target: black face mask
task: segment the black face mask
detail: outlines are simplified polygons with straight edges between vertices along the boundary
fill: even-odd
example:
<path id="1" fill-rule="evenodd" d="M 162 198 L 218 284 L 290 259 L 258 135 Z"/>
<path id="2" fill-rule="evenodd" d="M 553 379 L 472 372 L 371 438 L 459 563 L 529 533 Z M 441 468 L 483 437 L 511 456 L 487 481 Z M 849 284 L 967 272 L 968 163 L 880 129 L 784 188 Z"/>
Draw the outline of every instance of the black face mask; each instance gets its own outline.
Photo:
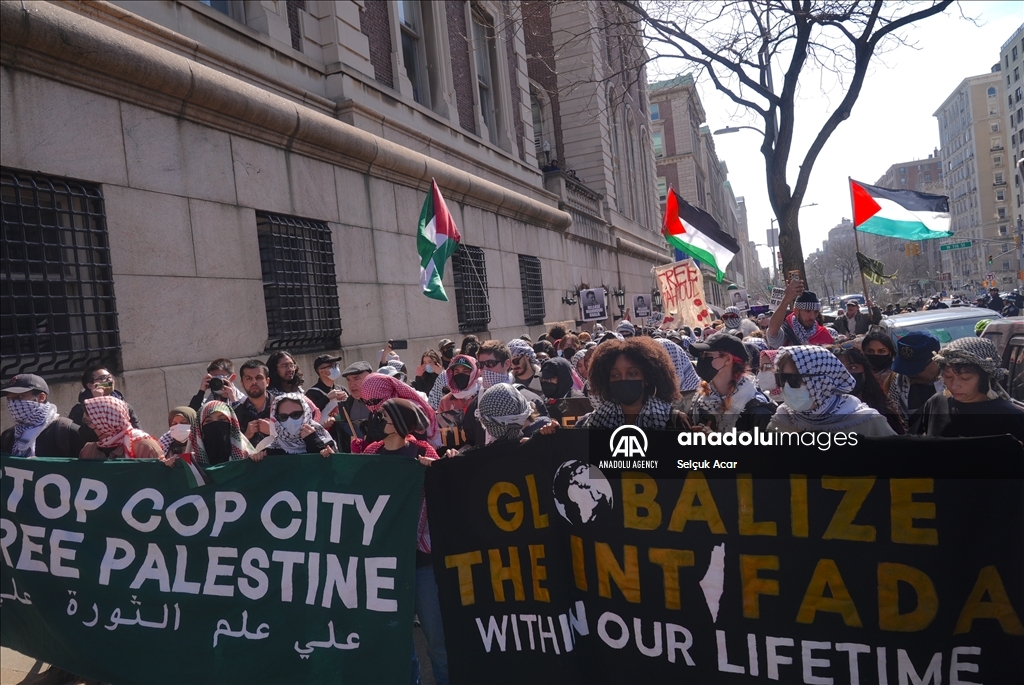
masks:
<path id="1" fill-rule="evenodd" d="M 633 405 L 643 397 L 645 388 L 643 380 L 621 380 L 609 382 L 609 390 L 613 400 L 620 405 Z"/>
<path id="2" fill-rule="evenodd" d="M 541 384 L 541 388 L 544 395 L 550 399 L 556 399 L 565 397 L 569 392 L 572 386 L 572 382 L 571 378 L 566 381 L 559 378 L 553 378 L 550 383 L 547 379 L 542 379 Z"/>
<path id="3" fill-rule="evenodd" d="M 231 426 L 228 422 L 218 421 L 202 425 L 203 440 L 209 462 L 212 466 L 229 461 L 231 453 L 230 432 Z"/>
<path id="4" fill-rule="evenodd" d="M 562 357 L 570 361 L 574 355 L 579 351 L 572 348 L 567 348 L 562 351 Z"/>
<path id="5" fill-rule="evenodd" d="M 862 391 L 864 384 L 864 373 L 863 372 L 859 373 L 855 373 L 851 374 L 855 381 L 855 385 L 852 394 L 857 395 Z"/>
<path id="6" fill-rule="evenodd" d="M 719 370 L 712 366 L 716 360 L 705 357 L 702 357 L 697 360 L 697 375 L 701 377 L 701 379 L 710 383 L 714 377 L 718 375 Z"/>
<path id="7" fill-rule="evenodd" d="M 384 440 L 386 436 L 385 430 L 386 422 L 380 412 L 373 412 L 369 418 L 363 422 L 362 428 L 365 436 L 368 441 L 373 442 Z"/>
<path id="8" fill-rule="evenodd" d="M 460 391 L 465 390 L 469 383 L 470 378 L 470 374 L 453 374 L 452 379 L 452 384 Z"/>
<path id="9" fill-rule="evenodd" d="M 892 357 L 887 354 L 869 354 L 865 354 L 869 363 L 874 371 L 882 371 L 888 369 L 891 365 Z"/>

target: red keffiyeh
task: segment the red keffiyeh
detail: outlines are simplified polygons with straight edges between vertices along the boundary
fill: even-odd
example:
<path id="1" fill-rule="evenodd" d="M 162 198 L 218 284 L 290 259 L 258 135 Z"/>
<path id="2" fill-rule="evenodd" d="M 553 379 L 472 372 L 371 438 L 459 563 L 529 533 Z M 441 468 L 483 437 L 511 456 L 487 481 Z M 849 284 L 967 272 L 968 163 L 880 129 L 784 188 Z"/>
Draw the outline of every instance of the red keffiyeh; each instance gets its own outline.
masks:
<path id="1" fill-rule="evenodd" d="M 125 457 L 135 458 L 135 442 L 152 437 L 143 431 L 132 427 L 127 404 L 123 401 L 112 396 L 105 396 L 86 399 L 84 403 L 85 411 L 92 425 L 99 438 L 97 443 L 100 448 L 108 449 L 123 445 Z"/>
<path id="2" fill-rule="evenodd" d="M 409 386 L 394 378 L 377 373 L 373 373 L 364 380 L 361 387 L 361 399 L 371 411 L 377 411 L 384 402 L 389 399 L 402 398 L 413 402 L 422 409 L 429 422 L 429 426 L 426 433 L 427 437 L 433 439 L 438 436 L 438 428 L 435 411 L 423 397 Z"/>

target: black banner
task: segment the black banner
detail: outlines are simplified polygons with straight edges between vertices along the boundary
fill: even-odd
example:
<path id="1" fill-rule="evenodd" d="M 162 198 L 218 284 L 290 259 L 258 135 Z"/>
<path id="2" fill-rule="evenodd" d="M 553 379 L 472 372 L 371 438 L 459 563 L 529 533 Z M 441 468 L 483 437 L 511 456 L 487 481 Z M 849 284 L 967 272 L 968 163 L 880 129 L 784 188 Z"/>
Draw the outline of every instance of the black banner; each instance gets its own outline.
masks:
<path id="1" fill-rule="evenodd" d="M 427 472 L 426 487 L 436 576 L 440 592 L 451 678 L 454 683 L 595 682 L 876 684 L 931 683 L 1020 683 L 1024 672 L 1024 459 L 1020 444 L 1005 437 L 962 440 L 866 440 L 824 453 L 817 447 L 681 447 L 676 432 L 652 433 L 615 443 L 630 431 L 565 431 L 517 445 L 493 446 L 434 464 Z M 597 468 L 601 459 L 618 461 L 617 467 Z"/>

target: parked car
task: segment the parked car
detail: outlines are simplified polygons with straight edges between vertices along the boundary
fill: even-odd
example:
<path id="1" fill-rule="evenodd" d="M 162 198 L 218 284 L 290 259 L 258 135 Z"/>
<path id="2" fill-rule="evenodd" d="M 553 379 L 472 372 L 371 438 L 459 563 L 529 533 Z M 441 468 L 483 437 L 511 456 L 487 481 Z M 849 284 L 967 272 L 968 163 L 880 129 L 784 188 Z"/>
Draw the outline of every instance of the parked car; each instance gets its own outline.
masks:
<path id="1" fill-rule="evenodd" d="M 1009 375 L 1005 383 L 1005 388 L 1013 399 L 1024 402 L 1024 316 L 1018 316 L 993 321 L 986 328 L 982 337 L 992 340 L 999 353 L 1002 367 L 1008 369 Z"/>
<path id="2" fill-rule="evenodd" d="M 859 293 L 855 294 L 840 295 L 838 311 L 844 311 L 847 303 L 852 300 L 856 300 L 862 308 L 866 306 L 866 299 L 864 295 Z"/>
<path id="3" fill-rule="evenodd" d="M 928 331 L 935 335 L 943 346 L 956 339 L 975 336 L 975 326 L 981 319 L 990 319 L 994 321 L 1003 318 L 997 313 L 988 309 L 973 307 L 958 307 L 944 309 L 930 310 L 900 314 L 883 318 L 880 325 L 892 338 L 894 342 L 911 331 Z"/>

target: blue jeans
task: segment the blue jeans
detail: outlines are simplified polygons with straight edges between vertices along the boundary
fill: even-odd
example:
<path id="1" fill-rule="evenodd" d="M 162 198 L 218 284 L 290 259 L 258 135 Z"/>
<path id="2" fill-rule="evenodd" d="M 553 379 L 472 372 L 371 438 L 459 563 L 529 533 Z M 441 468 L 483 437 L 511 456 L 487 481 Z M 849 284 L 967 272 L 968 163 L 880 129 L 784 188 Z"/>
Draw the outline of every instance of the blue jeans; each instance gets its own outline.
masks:
<path id="1" fill-rule="evenodd" d="M 416 568 L 415 610 L 426 639 L 434 678 L 437 685 L 449 685 L 447 658 L 438 592 L 433 565 Z"/>

